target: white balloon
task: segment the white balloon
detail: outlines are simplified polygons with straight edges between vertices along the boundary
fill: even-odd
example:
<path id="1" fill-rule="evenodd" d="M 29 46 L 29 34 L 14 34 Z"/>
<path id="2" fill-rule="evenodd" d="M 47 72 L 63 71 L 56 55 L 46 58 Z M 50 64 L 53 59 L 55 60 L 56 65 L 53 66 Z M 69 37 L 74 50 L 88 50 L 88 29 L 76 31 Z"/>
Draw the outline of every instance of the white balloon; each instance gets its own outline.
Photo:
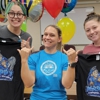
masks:
<path id="1" fill-rule="evenodd" d="M 33 22 L 37 22 L 42 16 L 44 9 L 42 5 L 42 3 L 40 3 L 36 5 L 29 13 L 29 19 Z"/>

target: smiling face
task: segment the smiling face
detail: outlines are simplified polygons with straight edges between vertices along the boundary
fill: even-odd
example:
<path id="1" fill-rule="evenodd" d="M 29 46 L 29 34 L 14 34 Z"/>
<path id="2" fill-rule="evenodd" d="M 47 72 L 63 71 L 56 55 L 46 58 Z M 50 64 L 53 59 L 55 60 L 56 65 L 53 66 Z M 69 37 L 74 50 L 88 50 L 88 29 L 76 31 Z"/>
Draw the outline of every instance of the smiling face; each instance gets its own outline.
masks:
<path id="1" fill-rule="evenodd" d="M 92 19 L 94 20 L 91 20 L 85 23 L 85 26 L 84 26 L 86 34 L 89 40 L 90 40 L 94 43 L 96 43 L 100 41 L 100 21 L 99 23 L 96 19 Z"/>
<path id="2" fill-rule="evenodd" d="M 14 27 L 20 28 L 21 26 L 21 25 L 26 18 L 27 17 L 23 16 L 23 12 L 20 6 L 16 5 L 13 5 L 10 10 L 7 16 L 10 26 L 16 28 Z M 15 13 L 16 13 L 14 17 L 11 17 L 11 13 L 13 15 Z M 22 15 L 22 17 L 17 17 L 20 16 L 21 13 Z"/>
<path id="3" fill-rule="evenodd" d="M 61 42 L 61 38 L 58 34 L 58 33 L 57 29 L 51 26 L 50 26 L 46 28 L 44 32 L 43 39 L 43 43 L 45 47 L 45 48 L 49 48 L 49 49 L 53 48 L 56 49 L 58 43 Z"/>

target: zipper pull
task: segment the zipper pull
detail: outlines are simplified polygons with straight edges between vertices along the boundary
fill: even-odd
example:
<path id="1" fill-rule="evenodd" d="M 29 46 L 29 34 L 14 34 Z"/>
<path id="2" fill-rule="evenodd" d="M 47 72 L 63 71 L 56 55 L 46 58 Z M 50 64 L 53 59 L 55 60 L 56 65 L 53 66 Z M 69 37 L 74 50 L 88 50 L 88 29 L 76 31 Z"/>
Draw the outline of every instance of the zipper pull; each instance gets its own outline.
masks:
<path id="1" fill-rule="evenodd" d="M 18 42 L 21 42 L 22 40 L 20 35 L 18 36 L 19 38 Z"/>

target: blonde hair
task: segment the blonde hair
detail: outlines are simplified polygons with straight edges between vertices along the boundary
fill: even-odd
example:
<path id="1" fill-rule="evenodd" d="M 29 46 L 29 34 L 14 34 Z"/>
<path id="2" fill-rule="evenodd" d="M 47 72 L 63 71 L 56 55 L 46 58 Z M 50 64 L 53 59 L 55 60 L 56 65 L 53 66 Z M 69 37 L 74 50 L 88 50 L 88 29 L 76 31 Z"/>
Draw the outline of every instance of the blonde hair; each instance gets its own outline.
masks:
<path id="1" fill-rule="evenodd" d="M 46 28 L 50 27 L 50 26 L 56 29 L 59 37 L 61 37 L 62 31 L 61 30 L 58 26 L 54 25 L 49 25 L 45 28 L 44 32 L 46 29 Z M 62 41 L 58 43 L 57 46 L 57 50 L 60 50 L 61 52 L 62 45 Z"/>

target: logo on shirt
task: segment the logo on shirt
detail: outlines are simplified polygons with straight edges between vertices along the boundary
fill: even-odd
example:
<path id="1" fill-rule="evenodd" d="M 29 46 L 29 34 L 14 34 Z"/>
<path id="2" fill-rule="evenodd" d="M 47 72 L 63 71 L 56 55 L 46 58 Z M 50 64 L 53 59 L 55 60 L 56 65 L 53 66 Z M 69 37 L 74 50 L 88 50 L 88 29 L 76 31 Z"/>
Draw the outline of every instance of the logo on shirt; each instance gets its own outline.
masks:
<path id="1" fill-rule="evenodd" d="M 16 58 L 12 56 L 8 59 L 5 57 L 0 53 L 0 80 L 4 80 L 11 81 L 13 78 L 13 71 L 16 60 Z"/>
<path id="2" fill-rule="evenodd" d="M 92 68 L 91 69 L 88 76 L 87 82 L 86 91 L 87 95 L 95 97 L 100 97 L 100 71 L 99 73 L 96 67 L 96 66 L 95 66 Z"/>
<path id="3" fill-rule="evenodd" d="M 48 60 L 44 62 L 41 66 L 41 70 L 43 74 L 48 75 L 52 75 L 54 72 L 55 74 L 55 72 L 57 68 L 56 64 L 52 61 Z"/>

